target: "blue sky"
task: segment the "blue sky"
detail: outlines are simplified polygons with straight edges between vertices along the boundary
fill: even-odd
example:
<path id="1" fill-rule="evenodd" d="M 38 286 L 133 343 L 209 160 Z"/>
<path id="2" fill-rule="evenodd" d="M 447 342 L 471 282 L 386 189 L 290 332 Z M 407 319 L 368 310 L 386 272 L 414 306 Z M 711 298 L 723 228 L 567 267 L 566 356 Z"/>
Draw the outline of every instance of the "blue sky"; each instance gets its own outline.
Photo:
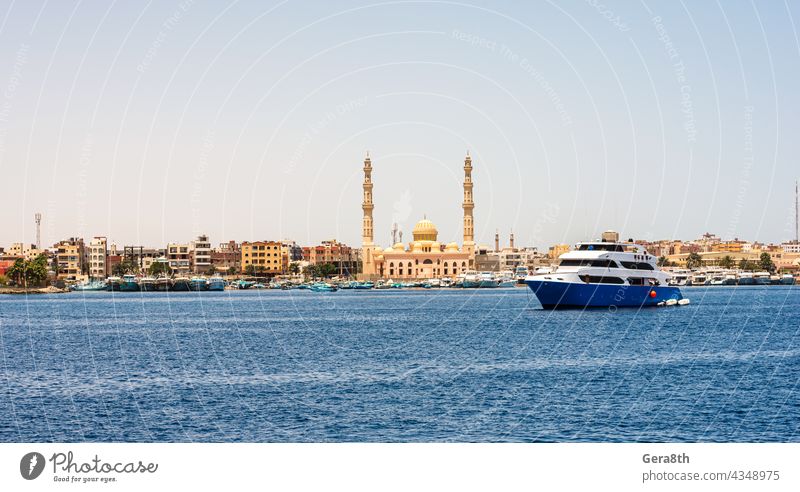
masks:
<path id="1" fill-rule="evenodd" d="M 368 149 L 374 162 L 376 242 L 387 245 L 393 220 L 407 233 L 424 214 L 438 225 L 441 241 L 461 241 L 461 189 L 463 158 L 468 149 L 475 163 L 476 239 L 489 245 L 499 228 L 504 243 L 513 228 L 519 245 L 545 246 L 595 237 L 608 227 L 635 238 L 694 238 L 707 231 L 720 235 L 777 242 L 794 237 L 793 182 L 798 177 L 800 46 L 795 19 L 800 19 L 800 5 L 796 3 L 579 1 L 565 2 L 219 2 L 185 0 L 142 2 L 3 2 L 0 7 L 0 161 L 4 198 L 0 213 L 0 245 L 34 240 L 33 213 L 44 213 L 43 243 L 70 236 L 105 235 L 118 244 L 161 245 L 205 233 L 214 241 L 292 238 L 305 245 L 332 238 L 360 245 L 361 162 Z"/>

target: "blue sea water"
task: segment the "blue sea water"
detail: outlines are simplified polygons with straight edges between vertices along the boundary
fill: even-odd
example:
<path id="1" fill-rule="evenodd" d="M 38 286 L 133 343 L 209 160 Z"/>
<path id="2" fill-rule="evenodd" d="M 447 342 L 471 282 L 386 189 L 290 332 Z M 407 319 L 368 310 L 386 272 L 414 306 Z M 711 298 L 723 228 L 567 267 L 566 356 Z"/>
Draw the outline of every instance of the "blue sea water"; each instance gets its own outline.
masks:
<path id="1" fill-rule="evenodd" d="M 543 311 L 528 289 L 344 291 L 323 294 L 304 291 L 254 291 L 163 293 L 88 293 L 0 297 L 0 441 L 114 442 L 123 441 L 297 442 L 302 441 L 703 441 L 800 441 L 800 287 L 684 288 L 690 306 L 623 310 Z"/>

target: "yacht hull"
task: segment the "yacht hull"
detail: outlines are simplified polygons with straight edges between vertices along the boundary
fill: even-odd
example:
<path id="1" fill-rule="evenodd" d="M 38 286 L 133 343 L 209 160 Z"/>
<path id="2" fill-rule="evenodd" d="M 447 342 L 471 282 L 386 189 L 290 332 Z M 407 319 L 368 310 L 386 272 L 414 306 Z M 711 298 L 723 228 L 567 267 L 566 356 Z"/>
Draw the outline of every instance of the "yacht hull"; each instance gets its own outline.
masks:
<path id="1" fill-rule="evenodd" d="M 683 298 L 679 288 L 670 286 L 636 286 L 605 284 L 589 284 L 531 279 L 524 281 L 529 286 L 545 309 L 600 307 L 636 307 L 653 306 L 671 299 L 678 300 Z M 651 296 L 651 291 L 656 293 Z"/>

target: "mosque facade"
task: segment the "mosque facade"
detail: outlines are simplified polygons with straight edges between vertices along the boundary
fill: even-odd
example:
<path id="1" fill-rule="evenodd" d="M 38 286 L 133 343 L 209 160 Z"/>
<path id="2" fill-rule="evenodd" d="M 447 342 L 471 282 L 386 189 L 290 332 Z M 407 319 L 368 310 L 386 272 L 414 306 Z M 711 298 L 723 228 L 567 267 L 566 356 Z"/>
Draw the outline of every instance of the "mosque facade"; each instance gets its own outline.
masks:
<path id="1" fill-rule="evenodd" d="M 374 243 L 373 213 L 374 209 L 373 198 L 372 165 L 368 154 L 364 162 L 362 241 L 362 272 L 364 278 L 421 279 L 451 277 L 475 268 L 475 245 L 474 238 L 472 162 L 471 157 L 467 154 L 464 165 L 463 200 L 463 243 L 460 248 L 457 243 L 442 244 L 438 240 L 438 231 L 433 222 L 424 217 L 413 228 L 413 240 L 407 244 L 397 243 L 384 249 Z"/>

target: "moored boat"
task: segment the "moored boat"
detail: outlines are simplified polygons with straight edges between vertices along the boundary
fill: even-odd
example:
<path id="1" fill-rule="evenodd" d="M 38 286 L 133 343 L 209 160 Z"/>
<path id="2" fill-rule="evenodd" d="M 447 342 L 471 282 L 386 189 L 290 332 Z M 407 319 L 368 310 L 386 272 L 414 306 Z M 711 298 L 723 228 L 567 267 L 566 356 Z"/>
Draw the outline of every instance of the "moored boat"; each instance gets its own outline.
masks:
<path id="1" fill-rule="evenodd" d="M 460 285 L 464 288 L 476 288 L 480 287 L 481 280 L 480 275 L 477 271 L 468 271 L 459 276 L 462 280 Z"/>
<path id="2" fill-rule="evenodd" d="M 783 274 L 780 279 L 780 284 L 785 285 L 794 285 L 795 283 L 795 277 L 790 274 Z"/>
<path id="3" fill-rule="evenodd" d="M 140 287 L 135 275 L 127 274 L 123 276 L 120 285 L 120 290 L 127 292 L 136 292 L 140 290 Z"/>
<path id="4" fill-rule="evenodd" d="M 338 290 L 338 289 L 335 285 L 322 282 L 319 282 L 311 285 L 310 290 L 317 292 L 334 292 Z"/>
<path id="5" fill-rule="evenodd" d="M 206 279 L 202 277 L 192 277 L 189 282 L 189 289 L 193 291 L 203 291 L 208 290 L 208 283 Z"/>
<path id="6" fill-rule="evenodd" d="M 120 291 L 121 289 L 122 279 L 119 277 L 113 276 L 107 278 L 106 282 L 107 290 L 110 291 Z"/>
<path id="7" fill-rule="evenodd" d="M 94 280 L 86 283 L 79 284 L 75 284 L 70 287 L 70 290 L 83 292 L 90 291 L 107 291 L 107 283 L 99 280 Z"/>
<path id="8" fill-rule="evenodd" d="M 167 277 L 160 277 L 155 280 L 155 290 L 158 291 L 164 292 L 172 290 L 172 284 L 173 282 L 171 278 Z"/>
<path id="9" fill-rule="evenodd" d="M 186 277 L 176 277 L 172 279 L 172 283 L 171 290 L 174 291 L 190 291 L 190 279 Z"/>
<path id="10" fill-rule="evenodd" d="M 157 279 L 152 277 L 143 277 L 139 281 L 140 290 L 150 292 L 157 290 L 156 285 Z"/>
<path id="11" fill-rule="evenodd" d="M 226 283 L 224 279 L 220 276 L 216 275 L 208 279 L 207 284 L 207 289 L 210 291 L 222 291 L 225 289 Z"/>

